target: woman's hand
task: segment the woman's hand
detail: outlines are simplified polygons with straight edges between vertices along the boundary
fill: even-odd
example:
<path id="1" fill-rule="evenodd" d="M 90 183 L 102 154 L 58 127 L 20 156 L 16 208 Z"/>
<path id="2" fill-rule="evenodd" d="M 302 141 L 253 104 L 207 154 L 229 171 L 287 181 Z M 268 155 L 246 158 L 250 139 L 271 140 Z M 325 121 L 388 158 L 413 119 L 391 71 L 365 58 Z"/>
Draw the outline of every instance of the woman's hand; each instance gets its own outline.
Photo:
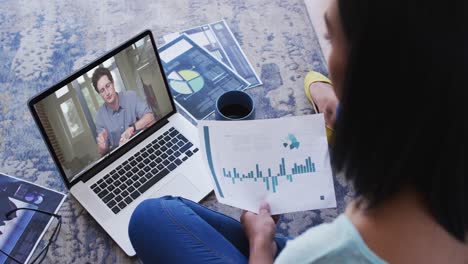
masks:
<path id="1" fill-rule="evenodd" d="M 275 221 L 270 214 L 270 206 L 266 203 L 262 203 L 258 214 L 250 212 L 244 211 L 241 216 L 241 223 L 248 238 L 249 242 L 250 252 L 249 263 L 272 263 L 277 251 L 277 247 L 274 238 L 276 228 Z"/>

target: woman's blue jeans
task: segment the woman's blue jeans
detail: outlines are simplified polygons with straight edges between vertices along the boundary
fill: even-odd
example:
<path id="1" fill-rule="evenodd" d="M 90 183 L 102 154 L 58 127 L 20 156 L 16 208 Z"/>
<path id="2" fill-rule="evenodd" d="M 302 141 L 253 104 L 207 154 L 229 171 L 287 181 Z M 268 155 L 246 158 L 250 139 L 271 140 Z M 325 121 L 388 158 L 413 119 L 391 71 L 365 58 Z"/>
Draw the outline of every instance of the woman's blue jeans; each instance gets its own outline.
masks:
<path id="1" fill-rule="evenodd" d="M 249 245 L 240 222 L 230 217 L 207 208 L 187 199 L 176 197 L 166 196 L 159 198 L 145 200 L 136 208 L 131 218 L 129 226 L 129 235 L 133 246 L 139 258 L 145 263 L 247 263 L 249 255 Z M 287 238 L 275 237 L 278 248 L 278 253 L 283 249 L 286 243 Z"/>

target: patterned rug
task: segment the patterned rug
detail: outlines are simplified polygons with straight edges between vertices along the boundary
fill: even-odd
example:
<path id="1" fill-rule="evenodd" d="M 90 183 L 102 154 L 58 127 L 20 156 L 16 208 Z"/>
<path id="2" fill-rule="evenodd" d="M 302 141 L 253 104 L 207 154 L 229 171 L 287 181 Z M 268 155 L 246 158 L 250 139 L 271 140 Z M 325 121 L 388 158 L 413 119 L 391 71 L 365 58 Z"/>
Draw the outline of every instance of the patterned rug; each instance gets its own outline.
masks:
<path id="1" fill-rule="evenodd" d="M 326 67 L 318 41 L 302 0 L 158 0 L 134 0 L 119 1 L 113 0 L 91 1 L 61 0 L 52 1 L 0 0 L 0 171 L 64 192 L 66 189 L 27 108 L 27 99 L 50 86 L 144 29 L 151 29 L 156 37 L 198 25 L 225 19 L 265 85 L 248 90 L 255 97 L 258 119 L 310 114 L 314 113 L 303 92 L 303 77 L 308 70 L 314 70 L 327 74 Z M 60 211 L 64 218 L 60 236 L 47 255 L 46 263 L 137 263 L 139 258 L 128 258 L 73 197 L 69 196 Z M 295 213 L 282 216 L 278 224 L 278 232 L 287 236 L 296 236 L 312 226 L 332 220 L 343 211 L 346 203 L 351 197 L 351 189 L 339 174 L 335 179 L 338 208 Z M 201 203 L 238 219 L 241 211 L 218 203 L 212 193 Z"/>

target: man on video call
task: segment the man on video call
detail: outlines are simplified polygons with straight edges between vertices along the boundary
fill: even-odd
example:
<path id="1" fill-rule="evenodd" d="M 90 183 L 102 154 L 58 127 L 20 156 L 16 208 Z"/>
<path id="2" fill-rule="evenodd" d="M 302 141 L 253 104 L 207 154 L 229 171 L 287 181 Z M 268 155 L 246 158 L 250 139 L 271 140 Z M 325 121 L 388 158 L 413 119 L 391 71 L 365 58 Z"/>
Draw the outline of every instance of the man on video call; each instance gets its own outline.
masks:
<path id="1" fill-rule="evenodd" d="M 154 122 L 154 116 L 151 110 L 145 102 L 141 101 L 134 91 L 128 91 L 117 93 L 115 90 L 113 78 L 109 70 L 103 67 L 100 67 L 93 72 L 92 81 L 93 85 L 96 91 L 101 97 L 105 103 L 98 109 L 96 117 L 96 123 L 98 152 L 102 156 L 119 146 L 126 143 L 138 131 L 147 128 Z"/>

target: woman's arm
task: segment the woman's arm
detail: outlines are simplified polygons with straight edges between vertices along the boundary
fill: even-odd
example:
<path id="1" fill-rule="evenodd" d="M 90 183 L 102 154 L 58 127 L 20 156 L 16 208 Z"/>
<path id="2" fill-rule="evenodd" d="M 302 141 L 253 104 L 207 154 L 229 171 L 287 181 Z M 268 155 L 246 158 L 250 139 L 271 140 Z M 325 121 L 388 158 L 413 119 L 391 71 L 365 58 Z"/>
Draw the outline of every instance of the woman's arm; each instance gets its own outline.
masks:
<path id="1" fill-rule="evenodd" d="M 265 203 L 260 206 L 259 214 L 255 214 L 251 212 L 244 211 L 241 216 L 241 222 L 244 228 L 244 230 L 249 241 L 250 254 L 249 259 L 249 263 L 254 264 L 267 264 L 273 263 L 274 257 L 276 255 L 277 247 L 274 238 L 276 227 L 274 219 L 270 216 L 270 209 L 269 204 Z"/>

